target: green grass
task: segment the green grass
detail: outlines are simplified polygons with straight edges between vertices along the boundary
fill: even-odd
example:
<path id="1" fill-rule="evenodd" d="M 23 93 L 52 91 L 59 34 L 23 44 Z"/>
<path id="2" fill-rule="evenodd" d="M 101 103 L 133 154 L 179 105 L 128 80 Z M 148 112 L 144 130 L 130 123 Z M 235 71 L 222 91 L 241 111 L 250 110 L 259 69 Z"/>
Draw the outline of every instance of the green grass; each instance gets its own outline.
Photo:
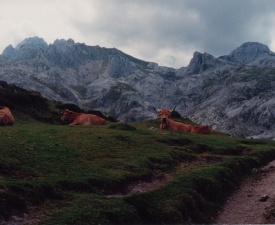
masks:
<path id="1" fill-rule="evenodd" d="M 50 101 L 37 94 L 0 81 L 2 87 L 0 91 L 0 105 L 6 105 L 10 108 L 15 118 L 15 125 L 7 127 L 0 127 L 0 221 L 9 219 L 13 215 L 20 216 L 26 213 L 30 216 L 23 222 L 27 224 L 132 224 L 172 224 L 211 223 L 217 212 L 230 193 L 237 187 L 242 177 L 250 173 L 251 169 L 265 164 L 275 158 L 275 141 L 249 140 L 241 138 L 233 138 L 217 132 L 213 132 L 209 135 L 202 135 L 159 130 L 159 119 L 124 125 L 111 122 L 106 126 L 79 126 L 69 127 L 60 121 L 60 113 L 66 108 L 81 110 L 77 106 Z M 149 184 L 166 177 L 164 182 L 152 188 L 133 193 L 129 191 L 132 186 L 138 187 L 144 184 Z M 274 207 L 271 207 L 267 216 L 274 219 Z M 193 121 L 184 120 L 185 124 Z"/>
<path id="2" fill-rule="evenodd" d="M 117 126 L 114 122 L 106 126 L 78 126 L 70 127 L 66 125 L 41 123 L 26 116 L 27 120 L 20 118 L 14 126 L 6 127 L 0 127 L 1 145 L 0 158 L 0 219 L 6 219 L 10 216 L 26 212 L 33 216 L 38 224 L 86 224 L 181 223 L 209 223 L 226 197 L 237 186 L 239 179 L 253 168 L 261 165 L 275 158 L 275 146 L 273 141 L 260 141 L 235 138 L 220 134 L 202 135 L 164 131 L 149 128 L 158 126 L 158 120 L 134 123 L 129 126 Z M 150 181 L 157 174 L 165 174 L 171 177 L 170 181 L 150 191 L 117 197 L 113 194 L 127 194 L 129 185 L 143 181 Z"/>

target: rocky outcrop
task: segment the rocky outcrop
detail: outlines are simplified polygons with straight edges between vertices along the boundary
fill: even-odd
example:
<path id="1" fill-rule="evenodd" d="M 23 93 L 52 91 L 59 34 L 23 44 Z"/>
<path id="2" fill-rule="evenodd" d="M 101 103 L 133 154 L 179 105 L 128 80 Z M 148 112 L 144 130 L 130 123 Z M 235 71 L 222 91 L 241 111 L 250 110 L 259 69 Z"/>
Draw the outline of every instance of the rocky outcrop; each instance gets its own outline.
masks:
<path id="1" fill-rule="evenodd" d="M 239 136 L 258 138 L 274 138 L 275 98 L 275 54 L 265 45 L 253 42 L 245 43 L 233 51 L 228 55 L 217 58 L 207 53 L 195 52 L 188 66 L 177 69 L 159 66 L 155 63 L 142 61 L 126 54 L 114 48 L 110 49 L 97 46 L 89 46 L 69 40 L 57 40 L 52 44 L 48 44 L 41 38 L 34 37 L 25 40 L 15 47 L 9 45 L 0 56 L 0 79 L 17 85 L 29 90 L 37 91 L 47 98 L 77 104 L 82 107 L 101 111 L 108 115 L 127 121 L 138 121 L 156 117 L 153 107 L 159 108 L 163 107 L 172 108 L 177 104 L 177 109 L 184 117 L 188 117 L 200 124 L 208 124 L 214 129 Z"/>
<path id="2" fill-rule="evenodd" d="M 248 42 L 243 44 L 239 47 L 232 51 L 229 55 L 220 57 L 222 59 L 224 59 L 238 64 L 247 65 L 253 65 L 259 67 L 274 67 L 275 65 L 275 54 L 272 52 L 270 50 L 266 45 L 260 43 L 254 42 Z"/>

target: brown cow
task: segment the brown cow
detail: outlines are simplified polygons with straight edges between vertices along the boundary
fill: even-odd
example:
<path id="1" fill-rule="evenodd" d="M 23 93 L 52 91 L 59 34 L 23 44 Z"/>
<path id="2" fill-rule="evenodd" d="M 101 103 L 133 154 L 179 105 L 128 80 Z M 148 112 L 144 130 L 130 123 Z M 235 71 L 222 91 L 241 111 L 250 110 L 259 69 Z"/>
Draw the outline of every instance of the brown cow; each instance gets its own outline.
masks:
<path id="1" fill-rule="evenodd" d="M 174 130 L 177 131 L 184 132 L 188 132 L 200 134 L 209 134 L 210 132 L 210 130 L 208 126 L 193 126 L 189 124 L 185 124 L 180 122 L 177 122 L 169 118 L 171 114 L 175 109 L 175 107 L 173 110 L 163 109 L 157 110 L 155 109 L 156 113 L 157 111 L 158 116 L 161 120 L 160 129 Z"/>
<path id="2" fill-rule="evenodd" d="M 210 134 L 210 130 L 209 126 L 205 125 L 207 126 L 196 126 L 192 127 L 191 133 L 204 134 Z"/>
<path id="3" fill-rule="evenodd" d="M 14 123 L 14 117 L 12 115 L 10 110 L 8 110 L 10 109 L 4 106 L 0 106 L 0 125 L 4 126 L 7 125 L 13 125 Z"/>
<path id="4" fill-rule="evenodd" d="M 61 118 L 62 121 L 66 121 L 70 122 L 69 126 L 78 125 L 105 125 L 107 124 L 106 120 L 96 115 L 92 114 L 79 113 L 66 109 L 64 112 L 64 113 Z"/>

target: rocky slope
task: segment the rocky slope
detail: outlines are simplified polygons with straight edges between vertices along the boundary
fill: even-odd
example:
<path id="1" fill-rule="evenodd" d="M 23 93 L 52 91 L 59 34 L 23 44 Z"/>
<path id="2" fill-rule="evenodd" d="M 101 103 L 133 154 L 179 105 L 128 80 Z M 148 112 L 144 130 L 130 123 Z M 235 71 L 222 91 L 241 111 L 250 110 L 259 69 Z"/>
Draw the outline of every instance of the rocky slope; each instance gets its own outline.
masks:
<path id="1" fill-rule="evenodd" d="M 89 46 L 69 40 L 57 40 L 52 44 L 47 44 L 42 38 L 35 37 L 26 39 L 15 47 L 9 45 L 0 56 L 0 80 L 4 80 L 30 90 L 39 91 L 44 97 L 65 102 L 71 102 L 87 108 L 103 111 L 104 113 L 125 121 L 134 121 L 155 118 L 153 106 L 157 108 L 164 107 L 172 108 L 177 104 L 177 109 L 183 117 L 188 117 L 198 123 L 211 125 L 213 129 L 229 133 L 233 135 L 260 138 L 274 138 L 275 98 L 275 54 L 265 45 L 254 42 L 245 43 L 233 51 L 228 55 L 217 58 L 207 53 L 195 52 L 188 66 L 177 69 L 159 66 L 155 63 L 142 61 L 126 54 L 116 49 L 109 49 L 96 46 Z"/>

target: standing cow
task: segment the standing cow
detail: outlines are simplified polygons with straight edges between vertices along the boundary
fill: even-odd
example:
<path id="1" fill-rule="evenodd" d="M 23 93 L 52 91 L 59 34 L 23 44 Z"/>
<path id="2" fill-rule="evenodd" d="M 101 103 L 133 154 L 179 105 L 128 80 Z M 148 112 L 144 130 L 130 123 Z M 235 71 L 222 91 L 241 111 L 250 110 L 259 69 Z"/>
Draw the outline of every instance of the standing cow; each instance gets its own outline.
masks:
<path id="1" fill-rule="evenodd" d="M 96 115 L 92 114 L 79 113 L 66 109 L 63 114 L 61 118 L 62 121 L 67 121 L 70 123 L 69 126 L 78 125 L 105 125 L 107 124 L 106 120 Z"/>
<path id="2" fill-rule="evenodd" d="M 154 108 L 158 115 L 161 121 L 160 128 L 161 129 L 173 130 L 183 132 L 187 132 L 201 134 L 209 134 L 210 132 L 210 128 L 207 126 L 193 126 L 189 124 L 185 124 L 180 122 L 177 122 L 169 118 L 171 114 L 175 109 L 175 108 L 172 110 L 167 109 L 163 109 L 157 110 Z"/>
<path id="3" fill-rule="evenodd" d="M 14 118 L 9 108 L 4 106 L 0 106 L 0 125 L 4 126 L 9 125 L 13 125 L 14 123 Z"/>

